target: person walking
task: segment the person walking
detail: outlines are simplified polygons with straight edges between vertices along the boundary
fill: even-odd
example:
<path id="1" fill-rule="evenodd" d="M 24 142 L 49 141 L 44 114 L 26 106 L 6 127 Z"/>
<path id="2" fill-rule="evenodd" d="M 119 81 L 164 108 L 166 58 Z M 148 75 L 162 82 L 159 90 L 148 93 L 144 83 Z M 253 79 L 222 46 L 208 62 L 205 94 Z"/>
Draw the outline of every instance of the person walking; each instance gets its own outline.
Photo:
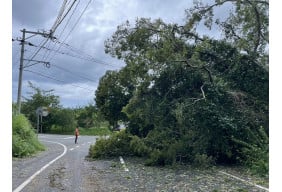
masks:
<path id="1" fill-rule="evenodd" d="M 77 144 L 77 140 L 79 135 L 79 131 L 78 127 L 76 127 L 75 132 L 75 144 Z"/>

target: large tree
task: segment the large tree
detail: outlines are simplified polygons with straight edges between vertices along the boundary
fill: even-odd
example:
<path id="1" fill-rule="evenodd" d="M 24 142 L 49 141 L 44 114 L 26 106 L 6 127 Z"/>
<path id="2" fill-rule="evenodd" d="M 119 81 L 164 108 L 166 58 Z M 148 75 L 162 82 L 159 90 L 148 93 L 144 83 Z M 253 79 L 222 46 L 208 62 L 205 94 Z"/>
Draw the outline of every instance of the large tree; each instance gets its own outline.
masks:
<path id="1" fill-rule="evenodd" d="M 268 35 L 268 1 L 251 1 L 219 0 L 207 5 L 196 2 L 195 6 L 187 11 L 187 21 L 185 25 L 167 24 L 161 20 L 137 19 L 135 25 L 131 26 L 128 22 L 119 26 L 111 38 L 106 41 L 106 52 L 125 61 L 126 65 L 122 70 L 130 72 L 128 76 L 134 88 L 131 96 L 124 100 L 124 94 L 115 94 L 114 100 L 118 101 L 122 99 L 123 103 L 118 105 L 118 112 L 124 106 L 122 111 L 126 113 L 129 120 L 128 132 L 143 138 L 145 143 L 154 151 L 158 151 L 159 156 L 155 160 L 159 163 L 170 163 L 176 161 L 185 161 L 189 162 L 198 161 L 201 155 L 211 156 L 218 162 L 237 162 L 240 158 L 244 159 L 257 149 L 253 146 L 267 146 L 267 138 L 260 140 L 261 130 L 268 134 Z M 120 90 L 115 93 L 122 93 L 119 81 L 121 72 L 107 73 L 100 82 L 99 97 L 104 99 L 97 105 L 104 106 L 112 100 L 113 90 Z M 197 31 L 196 27 L 202 20 L 209 28 L 214 24 L 221 26 L 224 37 L 220 40 L 214 40 L 206 35 L 202 36 Z M 236 8 L 224 21 L 217 20 L 213 22 L 213 9 L 228 4 Z M 264 156 L 268 155 L 268 147 L 262 147 Z M 248 142 L 251 153 L 246 154 L 246 144 Z"/>

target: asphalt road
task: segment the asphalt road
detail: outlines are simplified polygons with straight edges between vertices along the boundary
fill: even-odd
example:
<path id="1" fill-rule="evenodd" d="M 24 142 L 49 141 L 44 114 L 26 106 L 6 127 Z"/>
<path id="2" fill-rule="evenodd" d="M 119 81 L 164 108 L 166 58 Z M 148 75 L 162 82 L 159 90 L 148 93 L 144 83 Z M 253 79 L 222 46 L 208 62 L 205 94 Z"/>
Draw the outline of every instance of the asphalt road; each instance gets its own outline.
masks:
<path id="1" fill-rule="evenodd" d="M 85 162 L 85 157 L 87 156 L 90 145 L 95 143 L 97 137 L 93 136 L 79 136 L 78 140 L 78 144 L 74 144 L 74 136 L 66 135 L 55 135 L 39 134 L 39 139 L 46 147 L 46 151 L 42 152 L 34 157 L 23 159 L 13 159 L 12 166 L 13 166 L 12 170 L 13 178 L 12 184 L 13 192 L 19 191 L 26 192 L 40 192 L 63 191 L 84 191 L 83 186 L 83 166 Z"/>
<path id="2" fill-rule="evenodd" d="M 95 144 L 97 137 L 91 136 L 80 136 L 78 139 L 78 145 L 74 143 L 74 136 L 64 135 L 39 135 L 39 140 L 46 146 L 47 150 L 38 154 L 34 157 L 22 159 L 13 159 L 13 192 L 58 192 L 62 191 L 69 192 L 96 192 L 145 191 L 185 191 L 189 192 L 197 191 L 201 192 L 212 191 L 239 191 L 262 192 L 268 191 L 268 181 L 262 180 L 245 173 L 235 167 L 216 167 L 209 169 L 199 169 L 188 166 L 180 166 L 173 169 L 166 167 L 150 167 L 144 166 L 144 161 L 140 158 L 125 158 L 124 161 L 119 158 L 104 160 L 87 161 L 85 158 L 87 156 L 90 145 Z M 258 183 L 263 186 L 255 185 Z"/>

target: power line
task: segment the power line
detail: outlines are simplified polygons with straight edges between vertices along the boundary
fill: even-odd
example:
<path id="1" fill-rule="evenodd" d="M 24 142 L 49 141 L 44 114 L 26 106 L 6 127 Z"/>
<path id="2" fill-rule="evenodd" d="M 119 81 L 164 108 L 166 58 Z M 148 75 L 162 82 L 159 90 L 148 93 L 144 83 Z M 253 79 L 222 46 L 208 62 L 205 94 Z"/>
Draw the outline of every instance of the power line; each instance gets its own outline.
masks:
<path id="1" fill-rule="evenodd" d="M 52 28 L 54 32 L 57 28 L 62 22 L 65 18 L 72 8 L 76 1 L 77 0 L 74 0 L 70 7 L 69 8 L 66 13 L 63 17 L 57 24 L 54 28 Z"/>
<path id="2" fill-rule="evenodd" d="M 87 5 L 86 6 L 77 20 L 73 27 L 68 34 L 63 42 L 67 41 L 66 40 L 74 29 L 83 15 L 90 4 L 92 0 L 89 0 Z"/>
<path id="3" fill-rule="evenodd" d="M 37 72 L 29 70 L 23 70 L 25 71 L 36 74 L 37 75 L 47 78 L 53 80 L 63 83 L 66 83 L 69 84 L 65 81 L 57 79 L 54 77 L 50 76 Z M 71 86 L 84 89 L 89 91 L 94 92 L 94 91 L 95 90 L 91 89 L 77 85 L 70 84 Z"/>
<path id="4" fill-rule="evenodd" d="M 75 77 L 79 77 L 83 79 L 97 83 L 97 80 L 94 80 L 90 78 L 86 77 L 86 75 L 82 74 L 81 75 L 73 72 L 65 68 L 52 63 L 49 63 L 49 65 L 59 69 L 65 72 L 67 72 L 74 75 Z M 30 64 L 29 66 L 31 66 Z M 48 68 L 50 68 L 49 66 Z"/>
<path id="5" fill-rule="evenodd" d="M 76 5 L 76 6 L 73 11 L 71 15 L 65 25 L 63 29 L 60 33 L 58 37 L 60 39 L 69 23 L 75 12 L 80 2 L 80 0 Z M 49 56 L 50 57 L 51 52 L 48 52 L 50 53 L 46 56 L 46 60 Z M 58 52 L 60 50 L 61 46 L 62 45 L 60 45 L 57 50 Z M 52 47 L 55 48 L 55 45 Z M 47 50 L 45 53 L 47 54 Z"/>
<path id="6" fill-rule="evenodd" d="M 21 50 L 20 65 L 19 72 L 18 91 L 18 96 L 17 101 L 18 111 L 20 114 L 21 110 L 21 99 L 22 81 L 23 63 L 24 58 L 24 54 L 25 36 L 26 32 L 28 34 L 32 34 L 36 35 L 39 34 L 46 38 L 46 39 L 42 44 L 33 55 L 32 57 L 28 59 L 29 61 L 27 64 L 28 65 L 30 61 L 32 61 L 42 48 L 47 43 L 49 39 L 54 39 L 54 35 L 53 37 L 54 32 L 59 25 L 65 17 L 69 12 L 74 4 L 74 2 L 77 0 L 74 0 L 73 4 L 70 7 L 65 15 L 64 15 L 62 20 L 60 22 L 60 19 L 64 11 L 65 4 L 63 4 L 63 6 L 61 9 L 61 11 L 58 16 L 56 21 L 55 22 L 53 30 L 51 29 L 49 33 L 44 32 L 46 31 L 41 32 L 27 31 L 24 28 L 22 31 L 23 36 L 22 37 Z M 82 13 L 77 22 L 74 26 L 74 28 L 85 11 L 86 9 L 82 12 Z M 91 1 L 92 0 L 90 0 L 86 7 L 87 8 Z M 64 3 L 68 2 L 65 0 Z M 73 27 L 72 31 L 74 29 Z"/>
<path id="7" fill-rule="evenodd" d="M 69 44 L 62 43 L 57 40 L 56 42 L 61 44 L 62 45 L 66 48 L 75 53 L 75 54 L 65 52 L 57 50 L 56 50 L 39 45 L 39 46 L 29 42 L 26 42 L 27 45 L 37 47 L 41 47 L 43 49 L 57 53 L 64 55 L 67 55 L 76 58 L 96 63 L 113 67 L 117 67 L 114 65 L 109 63 L 98 59 L 92 56 L 85 52 L 73 47 L 74 46 L 67 45 Z"/>
<path id="8" fill-rule="evenodd" d="M 58 43 L 60 43 L 66 48 L 78 54 L 80 56 L 76 57 L 84 60 L 90 61 L 101 64 L 106 65 L 113 67 L 117 67 L 115 65 L 111 64 L 95 58 L 87 53 L 83 51 L 73 47 L 73 46 L 70 45 L 62 42 L 60 42 L 57 40 Z M 89 58 L 87 58 L 83 57 L 82 55 L 85 55 L 87 57 Z"/>
<path id="9" fill-rule="evenodd" d="M 43 42 L 41 46 L 38 46 L 39 47 L 39 49 L 37 49 L 37 50 L 31 58 L 29 58 L 29 60 L 33 60 L 35 56 L 36 56 L 42 48 L 42 47 L 44 47 L 45 44 L 47 43 L 48 40 L 50 39 L 48 38 L 44 41 L 44 39 L 42 41 Z M 27 64 L 29 64 L 29 62 Z M 43 41 L 44 41 L 44 42 Z"/>
<path id="10" fill-rule="evenodd" d="M 80 76 L 78 77 L 94 82 L 98 82 L 94 80 L 86 77 L 84 76 L 78 75 L 67 69 L 54 64 L 51 64 L 51 66 L 53 66 L 64 71 L 72 74 L 76 76 Z"/>

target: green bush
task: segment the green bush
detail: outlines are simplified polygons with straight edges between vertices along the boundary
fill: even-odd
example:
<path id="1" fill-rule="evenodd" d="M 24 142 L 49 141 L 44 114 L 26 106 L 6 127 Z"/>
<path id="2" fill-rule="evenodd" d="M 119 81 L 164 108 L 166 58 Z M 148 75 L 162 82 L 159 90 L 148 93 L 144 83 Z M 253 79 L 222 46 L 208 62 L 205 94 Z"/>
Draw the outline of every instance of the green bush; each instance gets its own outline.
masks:
<path id="1" fill-rule="evenodd" d="M 44 146 L 39 142 L 31 126 L 31 125 L 25 116 L 21 114 L 22 115 L 13 115 L 12 120 L 12 130 L 13 128 L 12 137 L 12 153 L 13 157 L 22 157 L 29 156 L 39 151 L 40 151 L 44 150 Z"/>
<path id="2" fill-rule="evenodd" d="M 103 138 L 96 141 L 95 145 L 91 145 L 89 151 L 89 155 L 87 155 L 91 158 L 101 158 L 114 157 L 126 155 L 126 156 L 131 155 L 132 155 L 132 153 L 129 146 L 130 144 L 131 139 L 131 135 L 125 132 L 125 131 L 122 131 L 115 133 L 110 137 L 107 139 L 103 139 Z"/>
<path id="3" fill-rule="evenodd" d="M 237 144 L 241 145 L 241 150 L 239 151 L 240 157 L 238 157 L 242 163 L 243 164 L 250 168 L 251 172 L 258 175 L 267 177 L 269 174 L 269 138 L 266 132 L 262 126 L 256 130 L 250 131 L 250 136 L 254 138 L 251 138 L 257 142 L 250 143 L 237 139 L 233 138 L 232 140 Z"/>
<path id="4" fill-rule="evenodd" d="M 137 136 L 132 136 L 132 138 L 130 142 L 130 147 L 131 151 L 135 154 L 134 155 L 142 157 L 145 157 L 149 155 L 151 151 L 151 149 L 147 146 L 146 145 L 142 139 L 141 139 Z"/>

